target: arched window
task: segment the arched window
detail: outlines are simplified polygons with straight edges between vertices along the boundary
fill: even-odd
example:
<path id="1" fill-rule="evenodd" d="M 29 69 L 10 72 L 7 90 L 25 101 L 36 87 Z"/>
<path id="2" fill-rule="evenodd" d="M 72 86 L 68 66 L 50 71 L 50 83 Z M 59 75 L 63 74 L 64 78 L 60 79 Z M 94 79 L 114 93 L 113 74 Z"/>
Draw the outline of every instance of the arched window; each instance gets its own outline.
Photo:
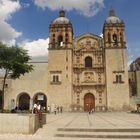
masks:
<path id="1" fill-rule="evenodd" d="M 92 58 L 88 56 L 88 57 L 85 58 L 85 67 L 90 68 L 92 68 Z"/>
<path id="2" fill-rule="evenodd" d="M 63 45 L 63 37 L 64 36 L 60 35 L 58 37 L 58 47 L 62 47 Z"/>
<path id="3" fill-rule="evenodd" d="M 118 45 L 117 44 L 117 36 L 118 35 L 114 34 L 113 35 L 114 46 Z"/>
<path id="4" fill-rule="evenodd" d="M 111 36 L 109 32 L 108 35 L 108 42 L 111 43 Z"/>

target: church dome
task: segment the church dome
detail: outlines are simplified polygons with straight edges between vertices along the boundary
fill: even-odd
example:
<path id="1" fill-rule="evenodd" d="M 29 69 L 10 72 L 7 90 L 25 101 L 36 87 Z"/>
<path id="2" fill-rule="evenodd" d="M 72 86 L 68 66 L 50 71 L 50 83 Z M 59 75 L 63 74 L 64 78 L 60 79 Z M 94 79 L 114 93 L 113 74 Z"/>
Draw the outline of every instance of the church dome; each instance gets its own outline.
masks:
<path id="1" fill-rule="evenodd" d="M 137 58 L 137 59 L 130 64 L 130 69 L 131 71 L 140 70 L 140 57 Z"/>
<path id="2" fill-rule="evenodd" d="M 69 19 L 65 17 L 65 13 L 62 9 L 59 13 L 59 17 L 55 19 L 52 23 L 53 24 L 69 24 L 70 22 L 70 20 Z"/>
<path id="3" fill-rule="evenodd" d="M 66 24 L 70 23 L 69 19 L 65 17 L 60 17 L 56 18 L 53 22 L 53 24 Z"/>
<path id="4" fill-rule="evenodd" d="M 105 21 L 107 23 L 114 23 L 112 24 L 117 23 L 122 23 L 122 20 L 118 17 L 116 15 L 114 10 L 110 10 L 109 13 L 109 15 Z"/>

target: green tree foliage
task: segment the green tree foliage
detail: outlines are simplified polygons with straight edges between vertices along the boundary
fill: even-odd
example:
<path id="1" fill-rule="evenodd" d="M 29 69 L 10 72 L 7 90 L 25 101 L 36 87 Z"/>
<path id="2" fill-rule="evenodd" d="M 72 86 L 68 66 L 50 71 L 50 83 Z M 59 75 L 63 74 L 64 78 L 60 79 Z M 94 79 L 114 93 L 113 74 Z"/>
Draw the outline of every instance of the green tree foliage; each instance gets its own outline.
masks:
<path id="1" fill-rule="evenodd" d="M 3 79 L 2 87 L 1 91 L 2 97 L 2 110 L 4 106 L 4 100 L 5 86 L 6 80 L 7 78 L 16 79 L 20 77 L 20 76 L 30 72 L 33 70 L 33 66 L 28 63 L 31 59 L 27 52 L 28 51 L 23 49 L 23 48 L 16 46 L 8 47 L 7 45 L 0 43 L 0 69 L 2 69 L 4 74 Z"/>

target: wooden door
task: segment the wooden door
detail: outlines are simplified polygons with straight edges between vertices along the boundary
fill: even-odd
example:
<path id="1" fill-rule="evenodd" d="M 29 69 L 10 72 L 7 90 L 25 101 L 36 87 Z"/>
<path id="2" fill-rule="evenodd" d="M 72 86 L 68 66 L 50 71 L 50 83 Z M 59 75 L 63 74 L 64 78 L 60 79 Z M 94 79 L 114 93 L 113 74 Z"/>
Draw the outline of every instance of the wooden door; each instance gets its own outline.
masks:
<path id="1" fill-rule="evenodd" d="M 89 93 L 87 93 L 84 98 L 84 111 L 89 111 L 87 112 L 91 111 L 92 108 L 95 108 L 95 98 L 93 94 Z"/>

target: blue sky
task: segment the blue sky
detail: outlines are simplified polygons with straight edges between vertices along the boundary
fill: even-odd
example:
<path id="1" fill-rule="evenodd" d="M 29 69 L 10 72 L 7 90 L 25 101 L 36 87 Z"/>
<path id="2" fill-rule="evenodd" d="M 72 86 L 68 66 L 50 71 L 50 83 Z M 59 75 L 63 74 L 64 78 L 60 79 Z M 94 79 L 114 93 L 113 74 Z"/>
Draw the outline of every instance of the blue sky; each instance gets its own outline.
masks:
<path id="1" fill-rule="evenodd" d="M 89 32 L 97 35 L 101 35 L 104 22 L 108 15 L 108 12 L 111 7 L 115 10 L 117 15 L 125 22 L 126 30 L 126 36 L 128 51 L 128 57 L 129 63 L 135 59 L 140 56 L 140 20 L 139 16 L 140 12 L 140 0 L 81 0 L 0 0 L 0 41 L 2 41 L 11 44 L 17 43 L 25 48 L 29 50 L 30 55 L 32 55 L 35 60 L 40 59 L 47 60 L 47 51 L 49 32 L 49 25 L 58 15 L 59 10 L 63 7 L 66 12 L 66 16 L 69 18 L 73 25 L 74 33 L 74 37 L 81 35 L 81 34 Z"/>

